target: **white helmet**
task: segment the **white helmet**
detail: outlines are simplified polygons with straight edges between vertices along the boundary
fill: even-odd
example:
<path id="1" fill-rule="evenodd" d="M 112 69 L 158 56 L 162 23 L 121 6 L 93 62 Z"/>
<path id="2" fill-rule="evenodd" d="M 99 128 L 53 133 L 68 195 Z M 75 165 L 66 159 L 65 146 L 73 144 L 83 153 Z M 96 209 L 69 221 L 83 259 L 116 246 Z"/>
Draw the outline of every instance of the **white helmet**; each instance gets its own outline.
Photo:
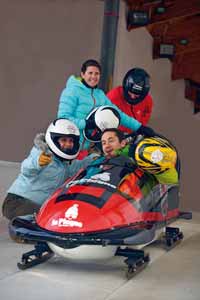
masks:
<path id="1" fill-rule="evenodd" d="M 66 119 L 55 119 L 49 126 L 46 132 L 45 139 L 51 151 L 57 156 L 62 159 L 68 160 L 72 160 L 77 157 L 80 147 L 79 141 L 80 135 L 79 129 L 77 127 L 74 123 Z M 73 138 L 73 140 L 74 144 L 72 149 L 61 149 L 60 145 L 57 140 L 61 137 L 69 137 Z"/>
<path id="2" fill-rule="evenodd" d="M 107 128 L 117 128 L 120 124 L 120 114 L 114 107 L 106 105 L 108 106 L 103 106 L 93 109 L 87 117 L 86 120 L 86 125 L 84 130 L 83 133 L 86 139 L 92 142 L 100 142 L 102 132 Z"/>

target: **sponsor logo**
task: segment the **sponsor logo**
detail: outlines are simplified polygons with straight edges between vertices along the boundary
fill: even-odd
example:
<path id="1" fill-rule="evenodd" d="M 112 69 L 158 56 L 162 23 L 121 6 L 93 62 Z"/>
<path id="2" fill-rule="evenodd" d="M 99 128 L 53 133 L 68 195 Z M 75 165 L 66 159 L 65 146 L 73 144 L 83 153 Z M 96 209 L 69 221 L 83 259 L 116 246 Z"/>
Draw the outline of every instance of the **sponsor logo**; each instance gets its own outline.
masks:
<path id="1" fill-rule="evenodd" d="M 66 227 L 77 227 L 81 228 L 83 227 L 83 223 L 75 220 L 78 216 L 78 204 L 74 204 L 69 208 L 67 209 L 65 213 L 65 217 L 64 218 L 54 219 L 52 221 L 51 226 Z"/>
<path id="2" fill-rule="evenodd" d="M 154 151 L 153 151 L 151 155 L 151 160 L 153 163 L 157 163 L 163 160 L 163 153 L 158 149 Z"/>
<path id="3" fill-rule="evenodd" d="M 133 86 L 133 89 L 136 90 L 141 91 L 143 87 L 135 83 Z"/>
<path id="4" fill-rule="evenodd" d="M 96 179 L 91 178 L 89 179 L 83 179 L 72 181 L 65 185 L 67 186 L 64 187 L 68 188 L 72 186 L 77 185 L 92 183 L 95 183 L 108 186 L 114 189 L 116 189 L 116 186 L 105 181 L 98 180 Z"/>
<path id="5" fill-rule="evenodd" d="M 70 220 L 75 219 L 78 217 L 78 204 L 74 204 L 73 206 L 68 209 L 65 213 L 65 218 Z"/>
<path id="6" fill-rule="evenodd" d="M 74 133 L 76 133 L 76 129 L 73 125 L 69 125 L 65 128 L 69 130 L 69 132 Z"/>
<path id="7" fill-rule="evenodd" d="M 106 172 L 105 172 L 103 173 L 102 173 L 91 176 L 92 179 L 95 179 L 105 181 L 110 181 L 110 173 Z"/>

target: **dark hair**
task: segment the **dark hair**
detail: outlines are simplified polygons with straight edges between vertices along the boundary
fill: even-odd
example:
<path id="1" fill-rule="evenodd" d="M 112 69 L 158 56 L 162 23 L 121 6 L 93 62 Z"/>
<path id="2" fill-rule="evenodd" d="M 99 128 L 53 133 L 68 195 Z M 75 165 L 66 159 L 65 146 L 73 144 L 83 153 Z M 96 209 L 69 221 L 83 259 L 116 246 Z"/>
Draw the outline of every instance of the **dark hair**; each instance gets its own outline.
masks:
<path id="1" fill-rule="evenodd" d="M 109 132 L 114 132 L 118 138 L 121 143 L 125 138 L 124 133 L 120 130 L 117 128 L 107 128 L 102 132 L 101 136 L 103 136 L 104 133 Z"/>
<path id="2" fill-rule="evenodd" d="M 98 68 L 101 73 L 101 66 L 99 62 L 95 60 L 91 59 L 90 59 L 88 60 L 87 60 L 83 63 L 81 68 L 81 72 L 85 73 L 88 67 L 90 66 L 94 66 Z"/>

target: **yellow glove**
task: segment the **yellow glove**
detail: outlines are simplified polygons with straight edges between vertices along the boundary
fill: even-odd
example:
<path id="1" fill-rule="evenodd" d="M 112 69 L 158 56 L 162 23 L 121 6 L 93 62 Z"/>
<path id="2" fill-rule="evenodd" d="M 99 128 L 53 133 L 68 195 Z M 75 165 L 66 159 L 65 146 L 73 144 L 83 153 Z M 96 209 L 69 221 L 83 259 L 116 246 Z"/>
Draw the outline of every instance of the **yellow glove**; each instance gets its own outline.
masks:
<path id="1" fill-rule="evenodd" d="M 38 160 L 39 164 L 39 166 L 42 166 L 40 167 L 48 165 L 52 160 L 52 159 L 51 155 L 47 154 L 43 152 L 42 152 L 39 158 L 39 162 Z"/>

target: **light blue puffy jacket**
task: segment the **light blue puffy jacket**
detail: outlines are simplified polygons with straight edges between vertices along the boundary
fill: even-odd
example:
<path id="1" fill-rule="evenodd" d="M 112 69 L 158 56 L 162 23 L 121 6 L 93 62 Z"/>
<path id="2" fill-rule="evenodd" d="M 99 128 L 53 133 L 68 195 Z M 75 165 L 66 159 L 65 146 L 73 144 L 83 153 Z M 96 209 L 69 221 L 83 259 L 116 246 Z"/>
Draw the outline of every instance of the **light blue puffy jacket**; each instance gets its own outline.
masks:
<path id="1" fill-rule="evenodd" d="M 107 97 L 101 89 L 97 88 L 92 89 L 83 84 L 80 79 L 72 75 L 69 78 L 66 84 L 66 88 L 62 92 L 60 97 L 57 118 L 65 118 L 70 120 L 76 124 L 79 129 L 81 134 L 80 138 L 80 142 L 83 149 L 88 149 L 89 145 L 89 141 L 84 141 L 83 130 L 86 124 L 85 120 L 88 115 L 91 111 L 93 109 L 100 106 L 104 105 L 108 105 L 114 107 L 119 111 L 121 118 L 121 124 L 130 129 L 135 131 L 141 126 L 140 122 L 133 118 L 128 116 L 117 108 Z"/>
<path id="2" fill-rule="evenodd" d="M 48 199 L 53 192 L 59 187 L 63 184 L 66 179 L 74 175 L 78 172 L 80 168 L 84 168 L 88 166 L 93 160 L 96 154 L 92 154 L 84 159 L 82 160 L 74 160 L 71 164 L 66 161 L 62 161 L 58 158 L 52 153 L 52 162 L 45 166 L 41 167 L 38 163 L 38 159 L 44 148 L 44 135 L 40 134 L 36 135 L 35 144 L 30 153 L 28 157 L 22 162 L 21 167 L 21 171 L 18 176 L 9 189 L 8 193 L 16 194 L 25 198 L 31 200 L 35 203 L 42 205 L 46 199 Z M 45 144 L 46 148 L 48 146 Z M 41 142 L 41 138 L 43 139 Z"/>

